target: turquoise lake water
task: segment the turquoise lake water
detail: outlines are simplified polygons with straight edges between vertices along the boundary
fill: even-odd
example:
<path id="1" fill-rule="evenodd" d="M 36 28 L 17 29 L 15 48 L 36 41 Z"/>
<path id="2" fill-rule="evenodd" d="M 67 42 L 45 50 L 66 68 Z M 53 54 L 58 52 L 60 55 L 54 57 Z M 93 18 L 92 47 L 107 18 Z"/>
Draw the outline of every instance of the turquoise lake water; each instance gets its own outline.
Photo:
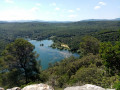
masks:
<path id="1" fill-rule="evenodd" d="M 33 40 L 28 40 L 29 42 L 35 46 L 35 50 L 33 50 L 37 52 L 37 54 L 39 54 L 38 60 L 41 60 L 41 63 L 42 69 L 47 69 L 49 64 L 50 63 L 54 63 L 61 60 L 65 58 L 67 58 L 73 55 L 73 56 L 78 57 L 80 56 L 76 53 L 74 53 L 74 54 L 66 50 L 64 50 L 54 49 L 50 47 L 53 42 L 52 40 L 45 40 L 41 41 Z M 42 46 L 40 46 L 40 44 L 45 44 Z"/>

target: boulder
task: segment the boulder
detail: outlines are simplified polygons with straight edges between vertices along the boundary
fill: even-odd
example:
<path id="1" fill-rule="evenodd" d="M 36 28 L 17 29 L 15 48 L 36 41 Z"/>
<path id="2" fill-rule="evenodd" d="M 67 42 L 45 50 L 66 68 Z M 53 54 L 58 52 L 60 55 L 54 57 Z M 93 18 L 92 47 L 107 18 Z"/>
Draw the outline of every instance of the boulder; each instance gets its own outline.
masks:
<path id="1" fill-rule="evenodd" d="M 68 87 L 63 90 L 116 90 L 114 89 L 105 89 L 101 87 L 95 85 L 87 84 L 82 86 L 78 86 Z"/>
<path id="2" fill-rule="evenodd" d="M 7 89 L 8 90 L 21 90 L 21 88 L 17 87 L 13 87 L 15 88 Z"/>
<path id="3" fill-rule="evenodd" d="M 29 85 L 23 88 L 22 90 L 54 90 L 52 87 L 46 84 L 44 84 L 40 83 L 42 84 L 37 84 Z"/>
<path id="4" fill-rule="evenodd" d="M 0 87 L 0 90 L 4 90 L 4 88 Z"/>

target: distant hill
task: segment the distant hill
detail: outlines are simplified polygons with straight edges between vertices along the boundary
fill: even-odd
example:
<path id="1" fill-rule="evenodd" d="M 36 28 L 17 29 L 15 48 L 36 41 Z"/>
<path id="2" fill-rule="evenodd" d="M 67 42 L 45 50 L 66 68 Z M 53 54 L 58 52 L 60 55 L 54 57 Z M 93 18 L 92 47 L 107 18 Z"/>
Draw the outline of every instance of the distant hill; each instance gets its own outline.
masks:
<path id="1" fill-rule="evenodd" d="M 120 18 L 115 18 L 117 19 L 93 19 L 81 20 L 84 21 L 120 21 Z"/>
<path id="2" fill-rule="evenodd" d="M 106 19 L 88 19 L 86 20 L 81 20 L 84 21 L 109 21 Z"/>
<path id="3" fill-rule="evenodd" d="M 31 22 L 35 22 L 33 23 L 37 22 L 36 23 L 40 22 L 43 23 L 41 22 L 48 23 L 69 23 L 76 22 L 80 22 L 93 21 L 120 21 L 120 18 L 115 18 L 117 19 L 89 19 L 78 21 L 51 21 L 37 20 L 20 20 L 6 21 L 0 21 L 0 23 L 20 23 Z"/>
<path id="4" fill-rule="evenodd" d="M 73 21 L 50 21 L 38 20 L 14 20 L 12 21 L 0 21 L 0 23 L 22 23 L 33 22 L 36 23 L 34 22 L 38 23 L 40 22 L 43 23 L 41 22 L 45 23 L 43 22 L 48 23 L 69 23 Z"/>
<path id="5" fill-rule="evenodd" d="M 120 21 L 120 18 L 117 18 L 113 20 Z"/>
<path id="6" fill-rule="evenodd" d="M 7 23 L 7 21 L 0 21 L 0 23 Z"/>

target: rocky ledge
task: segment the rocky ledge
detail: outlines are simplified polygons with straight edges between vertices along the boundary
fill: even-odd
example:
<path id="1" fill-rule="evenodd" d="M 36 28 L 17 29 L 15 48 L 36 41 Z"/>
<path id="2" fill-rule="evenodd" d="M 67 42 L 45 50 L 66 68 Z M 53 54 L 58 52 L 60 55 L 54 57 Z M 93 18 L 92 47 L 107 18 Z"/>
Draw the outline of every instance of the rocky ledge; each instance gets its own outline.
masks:
<path id="1" fill-rule="evenodd" d="M 4 90 L 4 88 L 0 87 L 0 90 Z"/>
<path id="2" fill-rule="evenodd" d="M 78 86 L 68 87 L 63 90 L 116 90 L 114 89 L 105 89 L 101 87 L 95 85 L 87 84 L 82 86 Z"/>
<path id="3" fill-rule="evenodd" d="M 52 87 L 46 84 L 33 84 L 35 85 L 30 85 L 25 87 L 22 89 L 20 90 L 54 90 Z"/>
<path id="4" fill-rule="evenodd" d="M 18 88 L 20 87 L 16 87 L 9 89 L 6 90 L 54 90 L 52 87 L 46 84 L 39 83 L 41 84 L 37 84 L 29 85 L 27 86 L 22 89 Z M 2 90 L 1 88 L 0 90 Z M 4 89 L 3 88 L 3 90 L 4 90 Z"/>
<path id="5" fill-rule="evenodd" d="M 22 89 L 18 88 L 20 87 L 16 87 L 9 89 L 6 90 L 54 90 L 52 87 L 46 84 L 39 83 L 41 84 L 37 84 L 29 85 L 27 86 Z M 105 89 L 101 87 L 95 85 L 87 84 L 82 86 L 78 86 L 68 87 L 63 90 L 116 90 L 114 89 Z M 4 89 L 0 87 L 0 90 L 4 90 Z"/>

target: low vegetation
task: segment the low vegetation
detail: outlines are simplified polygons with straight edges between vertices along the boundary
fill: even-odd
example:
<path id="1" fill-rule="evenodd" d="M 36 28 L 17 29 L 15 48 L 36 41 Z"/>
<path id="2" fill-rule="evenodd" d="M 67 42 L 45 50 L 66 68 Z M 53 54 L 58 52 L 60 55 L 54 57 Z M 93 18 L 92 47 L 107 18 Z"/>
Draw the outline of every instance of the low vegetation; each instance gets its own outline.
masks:
<path id="1" fill-rule="evenodd" d="M 49 84 L 50 84 L 55 87 L 64 87 L 74 85 L 79 85 L 88 84 L 93 84 L 104 87 L 105 88 L 112 87 L 118 82 L 120 78 L 119 77 L 118 64 L 120 64 L 118 54 L 119 56 L 119 52 L 116 51 L 120 49 L 119 48 L 120 44 L 117 42 L 115 46 L 110 45 L 107 45 L 107 42 L 105 43 L 101 43 L 95 38 L 90 36 L 87 36 L 83 37 L 83 41 L 80 44 L 80 48 L 82 57 L 78 59 L 77 59 L 73 57 L 68 58 L 56 63 L 47 70 L 43 72 L 47 74 L 48 74 L 49 78 Z M 116 52 L 111 51 L 112 49 L 113 47 L 115 51 Z M 115 54 L 113 53 L 117 53 L 117 55 Z M 115 56 L 110 56 L 113 55 Z M 83 46 L 84 44 L 84 48 Z M 114 57 L 114 61 L 113 59 Z M 108 66 L 109 64 L 109 68 Z M 113 73 L 114 71 L 114 75 Z M 109 44 L 109 41 L 108 43 Z M 109 52 L 111 53 L 108 53 Z"/>
<path id="2" fill-rule="evenodd" d="M 120 51 L 119 31 L 120 21 L 95 21 L 91 22 L 87 21 L 85 22 L 63 23 L 39 23 L 35 22 L 23 23 L 1 23 L 0 26 L 0 53 L 1 51 L 0 60 L 0 86 L 7 88 L 7 87 L 20 86 L 28 85 L 30 83 L 38 83 L 42 82 L 47 83 L 58 89 L 74 85 L 93 84 L 104 87 L 105 88 L 116 88 L 119 90 L 120 86 L 120 81 L 119 83 L 120 75 Z M 51 39 L 55 42 L 54 43 L 51 47 L 62 49 L 68 49 L 71 51 L 80 53 L 80 57 L 78 58 L 72 57 L 66 58 L 63 60 L 50 65 L 49 69 L 43 70 L 41 69 L 40 62 L 37 61 L 37 55 L 34 51 L 33 53 L 34 47 L 34 46 L 27 41 L 20 38 L 28 38 L 40 40 L 47 39 Z"/>

